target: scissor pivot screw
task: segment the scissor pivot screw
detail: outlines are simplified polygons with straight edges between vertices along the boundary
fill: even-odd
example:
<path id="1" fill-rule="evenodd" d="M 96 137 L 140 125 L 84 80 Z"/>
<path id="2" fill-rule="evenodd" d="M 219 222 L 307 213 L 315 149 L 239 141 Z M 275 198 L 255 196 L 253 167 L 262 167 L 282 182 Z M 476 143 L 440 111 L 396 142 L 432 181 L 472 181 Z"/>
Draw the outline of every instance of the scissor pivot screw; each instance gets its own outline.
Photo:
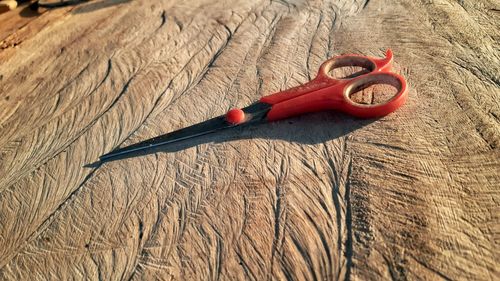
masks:
<path id="1" fill-rule="evenodd" d="M 228 123 L 236 125 L 239 124 L 243 123 L 245 120 L 245 114 L 243 110 L 239 109 L 232 109 L 228 111 L 226 115 L 226 120 Z"/>

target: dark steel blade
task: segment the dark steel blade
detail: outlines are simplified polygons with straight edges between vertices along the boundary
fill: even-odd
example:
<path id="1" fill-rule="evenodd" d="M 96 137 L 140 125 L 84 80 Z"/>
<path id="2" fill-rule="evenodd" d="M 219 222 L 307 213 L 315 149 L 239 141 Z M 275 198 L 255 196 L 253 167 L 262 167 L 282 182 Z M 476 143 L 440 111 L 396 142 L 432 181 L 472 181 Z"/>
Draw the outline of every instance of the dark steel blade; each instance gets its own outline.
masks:
<path id="1" fill-rule="evenodd" d="M 227 122 L 224 115 L 216 117 L 200 123 L 165 134 L 128 146 L 115 150 L 99 157 L 100 162 L 123 156 L 130 153 L 152 149 L 156 147 L 163 146 L 172 143 L 212 133 L 222 130 L 230 128 L 253 124 L 265 121 L 265 117 L 270 109 L 271 105 L 258 102 L 242 109 L 245 114 L 245 122 L 237 125 L 231 124 Z"/>

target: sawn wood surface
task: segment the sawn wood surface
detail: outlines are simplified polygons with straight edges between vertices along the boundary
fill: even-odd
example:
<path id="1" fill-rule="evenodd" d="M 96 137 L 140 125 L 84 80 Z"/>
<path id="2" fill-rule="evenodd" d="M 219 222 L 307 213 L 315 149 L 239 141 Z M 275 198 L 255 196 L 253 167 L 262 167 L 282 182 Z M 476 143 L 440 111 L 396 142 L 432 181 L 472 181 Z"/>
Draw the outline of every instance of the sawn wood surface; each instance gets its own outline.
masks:
<path id="1" fill-rule="evenodd" d="M 499 1 L 405 0 L 401 1 L 297 0 L 265 1 L 169 0 L 119 1 L 107 0 L 40 12 L 37 16 L 23 8 L 0 15 L 0 247 L 0 280 L 84 279 L 119 280 L 381 280 L 499 280 L 500 238 L 500 54 Z M 112 162 L 92 168 L 82 167 L 113 149 L 220 115 L 232 107 L 244 107 L 263 96 L 313 79 L 320 64 L 329 57 L 349 52 L 381 57 L 388 47 L 395 52 L 395 71 L 405 76 L 409 84 L 409 100 L 398 112 L 377 120 L 360 120 L 335 112 L 313 114 L 243 130 L 229 131 L 191 141 L 150 155 Z"/>

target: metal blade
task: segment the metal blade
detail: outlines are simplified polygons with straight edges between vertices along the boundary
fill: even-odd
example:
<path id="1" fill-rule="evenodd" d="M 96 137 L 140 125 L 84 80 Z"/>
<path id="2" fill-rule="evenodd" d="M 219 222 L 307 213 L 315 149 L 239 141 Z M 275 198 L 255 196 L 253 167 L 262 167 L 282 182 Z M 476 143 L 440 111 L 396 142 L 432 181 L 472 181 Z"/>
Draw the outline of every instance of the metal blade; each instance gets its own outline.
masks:
<path id="1" fill-rule="evenodd" d="M 263 103 L 255 103 L 242 109 L 245 114 L 245 122 L 237 125 L 231 124 L 227 122 L 224 115 L 216 117 L 200 123 L 165 134 L 128 146 L 115 150 L 107 154 L 103 155 L 98 159 L 102 162 L 135 152 L 142 151 L 196 137 L 212 133 L 226 129 L 251 124 L 253 124 L 264 121 L 267 114 L 271 107 L 270 105 Z"/>

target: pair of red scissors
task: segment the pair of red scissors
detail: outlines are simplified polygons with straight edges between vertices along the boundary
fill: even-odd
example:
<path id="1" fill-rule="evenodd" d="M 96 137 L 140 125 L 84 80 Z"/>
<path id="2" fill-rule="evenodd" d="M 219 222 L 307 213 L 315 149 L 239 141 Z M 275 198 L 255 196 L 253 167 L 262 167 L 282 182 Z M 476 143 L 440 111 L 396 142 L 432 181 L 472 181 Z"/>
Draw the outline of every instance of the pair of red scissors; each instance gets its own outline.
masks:
<path id="1" fill-rule="evenodd" d="M 299 86 L 263 97 L 251 105 L 241 109 L 232 109 L 224 115 L 175 131 L 143 141 L 139 143 L 118 149 L 100 157 L 100 162 L 123 157 L 134 152 L 143 151 L 176 142 L 239 126 L 275 121 L 307 113 L 329 110 L 336 110 L 360 118 L 372 118 L 384 116 L 394 111 L 404 103 L 407 97 L 407 87 L 405 79 L 396 73 L 391 72 L 392 56 L 392 50 L 387 50 L 386 57 L 382 59 L 359 55 L 343 55 L 332 58 L 324 62 L 319 69 L 317 76 L 311 81 Z M 351 95 L 368 87 L 376 84 L 387 84 L 396 88 L 397 92 L 391 99 L 381 104 L 362 104 L 352 101 Z M 357 76 L 343 79 L 336 79 L 329 75 L 330 71 L 336 68 L 349 66 L 362 67 L 369 73 L 362 73 Z"/>

